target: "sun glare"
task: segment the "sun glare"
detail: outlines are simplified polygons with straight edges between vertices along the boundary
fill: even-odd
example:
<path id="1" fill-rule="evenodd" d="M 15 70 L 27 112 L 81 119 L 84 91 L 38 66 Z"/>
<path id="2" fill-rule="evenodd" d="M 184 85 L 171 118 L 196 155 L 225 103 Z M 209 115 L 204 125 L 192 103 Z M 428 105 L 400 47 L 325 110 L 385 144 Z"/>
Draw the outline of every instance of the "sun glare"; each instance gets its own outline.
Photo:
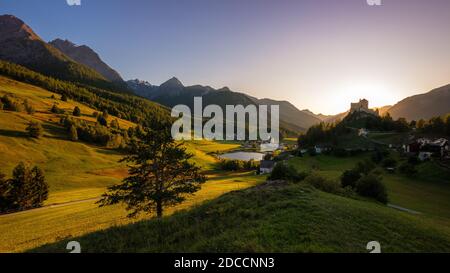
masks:
<path id="1" fill-rule="evenodd" d="M 362 84 L 352 84 L 341 87 L 338 91 L 339 97 L 338 101 L 346 107 L 348 106 L 350 102 L 356 102 L 360 99 L 367 99 L 370 103 L 369 107 L 374 108 L 381 107 L 395 103 L 396 99 L 394 90 L 386 85 L 380 84 L 360 83 Z"/>

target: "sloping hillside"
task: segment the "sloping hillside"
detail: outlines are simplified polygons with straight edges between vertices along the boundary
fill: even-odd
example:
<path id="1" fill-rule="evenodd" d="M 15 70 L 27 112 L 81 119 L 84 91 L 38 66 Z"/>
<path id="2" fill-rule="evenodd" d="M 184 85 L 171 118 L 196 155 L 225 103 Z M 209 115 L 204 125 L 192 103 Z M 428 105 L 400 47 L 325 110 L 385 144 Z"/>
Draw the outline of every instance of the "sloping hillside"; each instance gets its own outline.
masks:
<path id="1" fill-rule="evenodd" d="M 109 80 L 113 82 L 123 82 L 123 80 L 119 73 L 107 65 L 94 50 L 85 45 L 78 46 L 71 42 L 67 40 L 56 39 L 48 43 L 53 46 L 77 62 L 85 65 L 93 69 L 99 73 L 104 77 Z"/>
<path id="2" fill-rule="evenodd" d="M 297 126 L 300 130 L 298 131 L 306 131 L 310 127 L 321 122 L 321 120 L 313 115 L 301 111 L 289 102 L 287 101 L 279 101 L 268 99 L 261 99 L 257 101 L 261 105 L 279 105 L 280 109 L 280 120 L 285 123 L 290 124 Z"/>
<path id="3" fill-rule="evenodd" d="M 402 117 L 408 120 L 416 120 L 424 119 L 426 120 L 435 117 L 444 115 L 450 113 L 450 84 L 442 87 L 435 89 L 427 93 L 409 97 L 399 102 L 392 107 L 388 111 L 392 117 L 396 119 Z"/>
<path id="4" fill-rule="evenodd" d="M 379 241 L 383 252 L 450 252 L 450 234 L 448 228 L 437 229 L 424 219 L 391 209 L 374 203 L 355 200 L 321 192 L 303 184 L 292 185 L 281 183 L 275 183 L 271 185 L 262 185 L 242 191 L 232 192 L 192 210 L 167 217 L 160 222 L 155 220 L 145 221 L 122 227 L 118 227 L 71 239 L 80 242 L 84 252 L 221 252 L 225 253 L 240 252 L 368 252 L 365 247 L 369 241 Z M 61 242 L 35 249 L 36 252 L 64 252 L 68 239 Z"/>
<path id="5" fill-rule="evenodd" d="M 94 70 L 86 66 L 76 62 L 51 45 L 42 40 L 32 29 L 21 20 L 14 16 L 10 15 L 2 15 L 0 18 L 0 59 L 19 64 L 46 75 L 66 80 L 75 81 L 92 84 L 100 86 L 109 86 L 108 81 L 101 75 Z"/>
<path id="6" fill-rule="evenodd" d="M 136 221 L 127 217 L 123 205 L 101 208 L 95 203 L 108 186 L 117 183 L 127 175 L 127 167 L 118 161 L 125 155 L 117 151 L 88 143 L 71 141 L 67 132 L 59 123 L 61 115 L 50 112 L 50 108 L 55 104 L 69 115 L 77 105 L 81 110 L 81 117 L 71 117 L 84 120 L 89 123 L 93 123 L 97 120 L 92 116 L 96 110 L 86 105 L 70 99 L 66 102 L 62 101 L 60 95 L 32 85 L 23 83 L 0 76 L 0 97 L 6 94 L 20 101 L 26 100 L 37 111 L 31 115 L 25 112 L 17 112 L 0 110 L 0 171 L 10 177 L 12 169 L 21 161 L 38 166 L 44 170 L 46 179 L 50 186 L 49 198 L 42 208 L 6 215 L 0 215 L 0 233 L 2 237 L 0 244 L 0 252 L 18 252 L 72 236 L 78 236 L 113 226 L 128 224 Z M 235 144 L 199 141 L 187 143 L 187 150 L 195 155 L 193 160 L 207 172 L 209 180 L 195 196 L 179 206 L 168 211 L 168 213 L 197 204 L 205 200 L 215 198 L 229 191 L 240 189 L 255 185 L 265 178 L 249 173 L 235 173 L 219 172 L 214 169 L 217 159 L 210 153 L 220 151 L 227 151 L 240 146 Z M 29 138 L 25 129 L 31 120 L 42 122 L 45 132 L 41 139 Z M 125 129 L 136 124 L 109 114 L 108 122 L 118 119 L 119 127 Z M 145 219 L 152 216 L 144 216 L 138 219 Z"/>
<path id="7" fill-rule="evenodd" d="M 85 120 L 86 122 L 95 123 L 96 119 L 93 115 L 95 110 L 83 104 L 70 100 L 66 102 L 60 100 L 60 95 L 48 91 L 37 87 L 19 82 L 0 76 L 0 98 L 7 94 L 21 101 L 25 100 L 37 110 L 33 115 L 23 112 L 16 112 L 0 110 L 0 162 L 1 160 L 0 171 L 9 175 L 14 167 L 21 161 L 43 167 L 51 189 L 48 204 L 65 202 L 96 197 L 103 192 L 105 187 L 119 181 L 120 177 L 126 174 L 125 165 L 117 163 L 122 155 L 112 150 L 80 142 L 72 142 L 67 132 L 59 123 L 61 115 L 55 114 L 50 111 L 54 104 L 67 113 L 71 113 L 76 105 L 81 109 L 82 116 L 72 118 Z M 28 138 L 25 129 L 30 121 L 38 121 L 42 123 L 46 133 L 42 139 L 36 140 Z M 124 129 L 137 126 L 128 121 L 116 117 L 110 116 L 107 121 L 118 120 L 120 127 Z"/>

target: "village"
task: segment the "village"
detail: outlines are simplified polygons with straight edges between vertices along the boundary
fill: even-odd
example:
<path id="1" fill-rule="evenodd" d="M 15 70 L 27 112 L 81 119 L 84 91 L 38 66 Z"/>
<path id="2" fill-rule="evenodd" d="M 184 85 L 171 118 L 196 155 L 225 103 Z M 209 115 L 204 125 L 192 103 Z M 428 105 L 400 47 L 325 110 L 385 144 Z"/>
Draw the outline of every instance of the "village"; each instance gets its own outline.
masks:
<path id="1" fill-rule="evenodd" d="M 423 162 L 432 160 L 441 166 L 450 169 L 450 155 L 449 140 L 441 136 L 429 136 L 421 134 L 414 128 L 405 133 L 389 132 L 382 132 L 365 128 L 349 127 L 351 137 L 349 142 L 354 143 L 358 143 L 358 145 L 343 145 L 343 147 L 338 147 L 329 142 L 319 143 L 310 146 L 302 145 L 298 143 L 302 136 L 298 140 L 288 139 L 282 139 L 280 144 L 275 145 L 272 140 L 264 141 L 245 141 L 241 146 L 240 151 L 259 152 L 264 154 L 264 158 L 260 161 L 259 174 L 265 174 L 271 173 L 276 164 L 280 162 L 289 160 L 295 156 L 303 156 L 308 155 L 312 156 L 325 155 L 358 155 L 362 153 L 373 153 L 380 150 L 386 150 L 413 161 Z M 349 115 L 358 115 L 360 119 L 371 117 L 379 118 L 380 114 L 378 109 L 373 110 L 369 108 L 369 100 L 362 99 L 357 102 L 350 105 Z M 395 167 L 390 166 L 385 169 L 391 172 L 395 172 Z M 390 136 L 381 141 L 376 138 L 380 136 Z M 390 141 L 390 139 L 401 137 L 401 141 Z"/>

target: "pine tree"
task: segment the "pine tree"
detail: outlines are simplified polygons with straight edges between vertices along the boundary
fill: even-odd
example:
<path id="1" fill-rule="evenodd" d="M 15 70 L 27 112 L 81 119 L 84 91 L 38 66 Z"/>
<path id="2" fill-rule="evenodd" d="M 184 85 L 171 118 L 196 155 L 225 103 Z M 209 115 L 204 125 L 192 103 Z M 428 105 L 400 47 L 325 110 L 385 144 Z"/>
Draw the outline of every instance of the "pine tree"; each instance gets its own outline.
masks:
<path id="1" fill-rule="evenodd" d="M 59 108 L 56 104 L 54 104 L 51 109 L 51 112 L 55 114 L 64 114 L 64 110 Z"/>
<path id="2" fill-rule="evenodd" d="M 73 141 L 78 141 L 78 134 L 77 129 L 75 125 L 71 125 L 70 130 L 70 139 Z"/>
<path id="3" fill-rule="evenodd" d="M 100 206 L 110 205 L 120 203 L 126 203 L 128 211 L 131 211 L 128 216 L 133 217 L 142 212 L 149 213 L 155 212 L 158 218 L 162 217 L 164 208 L 172 206 L 183 202 L 187 195 L 193 194 L 198 191 L 207 178 L 201 173 L 201 169 L 190 162 L 192 155 L 187 153 L 185 148 L 180 143 L 176 143 L 171 136 L 170 131 L 170 127 L 161 130 L 143 129 L 144 133 L 139 133 L 138 138 L 133 140 L 130 146 L 130 155 L 120 161 L 132 163 L 129 167 L 129 172 L 130 176 L 124 179 L 121 184 L 116 185 L 109 187 L 108 191 L 99 202 Z"/>
<path id="4" fill-rule="evenodd" d="M 30 137 L 35 138 L 40 138 L 43 136 L 44 132 L 44 130 L 42 126 L 39 122 L 30 122 L 28 127 L 26 129 Z"/>
<path id="5" fill-rule="evenodd" d="M 106 118 L 106 121 L 109 117 L 109 114 L 107 110 L 106 110 L 104 111 L 103 111 L 102 115 L 105 120 Z"/>
<path id="6" fill-rule="evenodd" d="M 116 129 L 120 129 L 119 123 L 118 123 L 117 119 L 115 119 L 111 121 L 110 126 L 111 128 Z"/>
<path id="7" fill-rule="evenodd" d="M 7 184 L 7 211 L 21 211 L 42 206 L 44 201 L 48 198 L 48 185 L 45 181 L 45 178 L 42 170 L 37 167 L 31 168 L 22 162 L 17 165 L 13 171 L 13 176 Z"/>
<path id="8" fill-rule="evenodd" d="M 9 195 L 10 189 L 10 181 L 6 179 L 6 176 L 2 173 L 0 173 L 0 213 L 3 213 L 8 212 L 11 206 L 11 203 Z"/>
<path id="9" fill-rule="evenodd" d="M 97 120 L 100 125 L 107 127 L 108 125 L 107 120 L 103 117 L 105 116 L 101 115 L 99 116 L 98 116 Z"/>
<path id="10" fill-rule="evenodd" d="M 13 178 L 11 179 L 10 192 L 10 196 L 12 203 L 11 210 L 24 210 L 32 206 L 27 197 L 31 189 L 31 173 L 29 167 L 22 162 L 20 162 L 13 171 Z"/>
<path id="11" fill-rule="evenodd" d="M 80 117 L 81 115 L 81 111 L 79 107 L 77 106 L 76 106 L 73 111 L 73 116 Z"/>
<path id="12" fill-rule="evenodd" d="M 32 181 L 30 195 L 29 197 L 31 200 L 32 207 L 40 207 L 42 206 L 44 201 L 48 198 L 48 193 L 49 187 L 45 180 L 44 172 L 39 168 L 36 165 L 31 171 L 31 177 Z"/>
<path id="13" fill-rule="evenodd" d="M 24 102 L 24 106 L 27 113 L 31 115 L 33 115 L 35 112 L 36 111 L 34 107 L 30 104 L 29 104 L 28 100 L 25 100 Z"/>

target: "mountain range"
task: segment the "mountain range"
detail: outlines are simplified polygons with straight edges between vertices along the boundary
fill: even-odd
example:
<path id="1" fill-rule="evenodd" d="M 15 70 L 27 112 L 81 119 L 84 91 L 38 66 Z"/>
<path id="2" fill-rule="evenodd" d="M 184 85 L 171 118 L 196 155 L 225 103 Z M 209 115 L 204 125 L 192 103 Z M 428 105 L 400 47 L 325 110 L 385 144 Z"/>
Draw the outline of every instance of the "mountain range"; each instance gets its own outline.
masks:
<path id="1" fill-rule="evenodd" d="M 322 122 L 333 122 L 341 119 L 346 116 L 347 112 L 331 116 L 316 114 L 306 109 L 300 110 L 288 101 L 279 101 L 268 98 L 260 99 L 253 97 L 241 92 L 232 91 L 227 87 L 216 89 L 209 86 L 200 85 L 184 86 L 180 80 L 174 77 L 158 86 L 138 79 L 125 82 L 119 73 L 102 60 L 98 53 L 86 45 L 78 45 L 68 40 L 56 39 L 48 43 L 44 41 L 23 21 L 12 15 L 2 15 L 0 19 L 0 59 L 21 65 L 42 74 L 64 80 L 97 86 L 103 88 L 132 91 L 136 94 L 171 108 L 178 104 L 184 104 L 192 107 L 193 97 L 202 96 L 204 104 L 215 104 L 220 106 L 240 104 L 246 106 L 250 104 L 265 105 L 280 105 L 280 125 L 286 131 L 294 133 L 303 132 L 313 125 Z M 387 106 L 380 108 L 381 113 L 389 112 L 394 118 L 404 117 L 410 120 L 425 119 L 450 113 L 450 84 L 427 93 L 410 97 L 403 100 L 391 107 Z"/>
<path id="2" fill-rule="evenodd" d="M 440 116 L 450 113 L 450 84 L 431 90 L 430 92 L 409 97 L 399 102 L 389 109 L 388 111 L 393 118 L 398 118 L 402 117 L 408 120 L 412 120 L 429 119 L 433 117 Z"/>
<path id="3" fill-rule="evenodd" d="M 99 56 L 96 52 L 86 45 L 82 45 L 78 46 L 70 41 L 60 39 L 56 39 L 48 43 L 53 46 L 69 57 L 77 62 L 82 64 L 96 71 L 109 81 L 116 82 L 123 82 L 123 80 L 119 73 L 107 65 Z"/>
<path id="4" fill-rule="evenodd" d="M 21 65 L 45 75 L 67 80 L 92 84 L 101 84 L 107 82 L 107 79 L 94 69 L 79 63 L 44 41 L 27 25 L 23 21 L 12 15 L 1 15 L 0 20 L 0 59 Z"/>
<path id="5" fill-rule="evenodd" d="M 233 91 L 226 87 L 215 89 L 209 86 L 196 85 L 192 86 L 184 86 L 181 81 L 174 77 L 159 86 L 153 85 L 145 81 L 133 80 L 127 82 L 129 87 L 139 95 L 145 97 L 169 107 L 172 107 L 179 104 L 184 104 L 192 108 L 193 106 L 193 98 L 201 96 L 205 105 L 213 104 L 221 106 L 224 110 L 225 105 L 241 105 L 245 106 L 250 105 L 280 105 L 280 124 L 286 131 L 295 132 L 301 132 L 306 130 L 313 125 L 321 122 L 320 118 L 316 117 L 313 113 L 299 110 L 288 101 L 278 101 L 266 98 L 264 99 L 259 99 L 240 92 Z"/>

